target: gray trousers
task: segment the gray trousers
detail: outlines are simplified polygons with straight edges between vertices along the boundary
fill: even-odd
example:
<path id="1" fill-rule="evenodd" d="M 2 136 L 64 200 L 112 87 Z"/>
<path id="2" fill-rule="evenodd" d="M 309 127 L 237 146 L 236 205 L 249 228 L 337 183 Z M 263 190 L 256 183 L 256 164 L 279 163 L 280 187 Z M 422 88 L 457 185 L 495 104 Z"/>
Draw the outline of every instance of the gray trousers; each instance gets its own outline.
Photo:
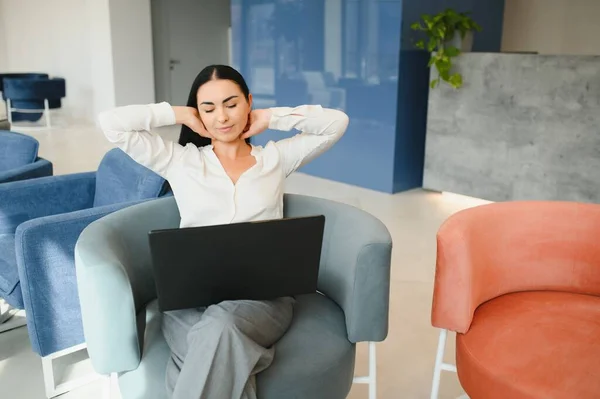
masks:
<path id="1" fill-rule="evenodd" d="M 287 330 L 292 321 L 294 298 L 286 297 L 271 301 L 226 301 L 206 308 L 192 309 L 164 312 L 162 330 L 171 351 L 171 356 L 167 366 L 166 379 L 167 391 L 171 399 L 256 399 L 255 375 L 264 370 L 271 364 L 274 356 L 273 344 L 281 338 Z"/>

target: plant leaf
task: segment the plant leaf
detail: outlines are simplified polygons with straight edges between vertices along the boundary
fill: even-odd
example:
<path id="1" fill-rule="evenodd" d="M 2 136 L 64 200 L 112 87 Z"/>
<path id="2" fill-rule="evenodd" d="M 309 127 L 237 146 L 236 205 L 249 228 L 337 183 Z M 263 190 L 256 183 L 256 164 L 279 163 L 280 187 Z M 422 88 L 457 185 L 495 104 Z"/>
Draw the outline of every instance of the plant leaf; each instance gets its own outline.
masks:
<path id="1" fill-rule="evenodd" d="M 437 45 L 437 42 L 434 38 L 430 39 L 427 46 L 427 50 L 430 52 L 432 52 L 436 49 Z"/>
<path id="2" fill-rule="evenodd" d="M 447 30 L 446 26 L 437 26 L 435 30 L 436 33 L 438 38 L 445 39 L 446 37 Z"/>
<path id="3" fill-rule="evenodd" d="M 412 24 L 411 27 L 412 30 L 422 30 L 424 29 L 420 22 L 416 22 Z"/>
<path id="4" fill-rule="evenodd" d="M 433 89 L 435 88 L 439 81 L 439 79 L 435 78 L 437 79 L 433 79 L 430 83 L 430 88 Z"/>
<path id="5" fill-rule="evenodd" d="M 435 60 L 435 58 L 433 57 L 431 57 L 428 63 L 427 67 L 429 68 L 434 64 Z"/>
<path id="6" fill-rule="evenodd" d="M 456 73 L 449 77 L 448 82 L 455 88 L 459 88 L 463 85 L 463 81 L 462 77 L 463 76 L 458 73 Z"/>
<path id="7" fill-rule="evenodd" d="M 425 23 L 426 28 L 430 31 L 435 24 L 435 23 L 430 15 L 426 14 L 425 13 L 422 17 L 422 18 Z"/>
<path id="8" fill-rule="evenodd" d="M 425 45 L 424 40 L 418 40 L 415 44 L 416 47 L 420 49 L 425 49 Z"/>
<path id="9" fill-rule="evenodd" d="M 457 47 L 453 46 L 449 46 L 445 48 L 445 54 L 449 57 L 455 57 L 459 55 L 460 55 L 461 52 Z"/>
<path id="10" fill-rule="evenodd" d="M 449 72 L 451 67 L 451 63 L 443 57 L 436 59 L 435 64 L 436 68 L 437 68 L 441 75 L 449 75 Z"/>

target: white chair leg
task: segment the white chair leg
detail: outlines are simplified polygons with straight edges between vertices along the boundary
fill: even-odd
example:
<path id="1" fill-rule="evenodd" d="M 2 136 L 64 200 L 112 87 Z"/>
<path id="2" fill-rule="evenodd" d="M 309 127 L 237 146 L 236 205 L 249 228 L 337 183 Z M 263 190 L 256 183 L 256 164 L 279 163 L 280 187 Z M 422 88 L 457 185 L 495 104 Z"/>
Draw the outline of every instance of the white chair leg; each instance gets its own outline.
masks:
<path id="1" fill-rule="evenodd" d="M 51 120 L 49 104 L 48 99 L 44 99 L 44 106 L 45 110 L 46 124 L 47 128 L 51 129 Z"/>
<path id="2" fill-rule="evenodd" d="M 13 126 L 12 125 L 12 109 L 11 100 L 9 99 L 7 99 L 7 114 L 9 125 Z"/>
<path id="3" fill-rule="evenodd" d="M 95 381 L 102 377 L 101 375 L 94 373 L 75 379 L 67 381 L 57 385 L 54 373 L 54 368 L 53 361 L 59 358 L 85 349 L 86 345 L 82 344 L 52 354 L 44 357 L 42 357 L 42 365 L 46 397 L 49 399 L 53 398 Z"/>
<path id="4" fill-rule="evenodd" d="M 51 356 L 42 357 L 42 366 L 44 383 L 46 395 L 47 398 L 52 398 L 57 395 L 55 391 L 56 390 L 53 363 L 53 359 Z"/>
<path id="5" fill-rule="evenodd" d="M 439 394 L 440 381 L 441 377 L 441 372 L 446 371 L 457 372 L 456 365 L 445 363 L 444 364 L 443 360 L 447 338 L 448 331 L 445 329 L 441 329 L 438 342 L 438 347 L 435 362 L 431 394 L 430 399 L 437 399 Z"/>
<path id="6" fill-rule="evenodd" d="M 114 373 L 109 374 L 111 375 L 105 376 L 105 382 L 103 385 L 103 399 L 113 399 L 114 395 L 113 393 L 115 385 L 116 386 L 118 386 L 118 374 Z"/>
<path id="7" fill-rule="evenodd" d="M 447 336 L 447 329 L 442 329 L 439 336 L 438 343 L 437 352 L 435 362 L 433 377 L 432 387 L 430 399 L 437 399 L 439 394 L 439 390 L 441 375 L 443 359 L 445 348 Z"/>
<path id="8" fill-rule="evenodd" d="M 25 109 L 13 108 L 12 104 L 10 99 L 7 99 L 8 122 L 11 126 L 11 128 L 30 131 L 31 130 L 40 130 L 51 129 L 52 126 L 51 121 L 51 114 L 48 100 L 44 99 L 44 109 Z M 35 114 L 42 113 L 45 120 L 45 125 L 34 126 L 20 125 L 22 124 L 13 125 L 12 112 L 15 112 Z"/>
<path id="9" fill-rule="evenodd" d="M 112 380 L 110 376 L 105 376 L 103 386 L 103 390 L 102 399 L 111 399 L 112 393 Z"/>
<path id="10" fill-rule="evenodd" d="M 356 377 L 354 378 L 353 383 L 362 384 L 369 384 L 369 399 L 376 399 L 377 395 L 377 373 L 376 350 L 376 342 L 368 342 L 369 352 L 369 372 L 368 376 Z"/>
<path id="11" fill-rule="evenodd" d="M 369 342 L 369 380 L 370 378 L 369 385 L 369 399 L 376 399 L 377 395 L 377 371 L 376 350 L 376 346 L 375 342 Z"/>

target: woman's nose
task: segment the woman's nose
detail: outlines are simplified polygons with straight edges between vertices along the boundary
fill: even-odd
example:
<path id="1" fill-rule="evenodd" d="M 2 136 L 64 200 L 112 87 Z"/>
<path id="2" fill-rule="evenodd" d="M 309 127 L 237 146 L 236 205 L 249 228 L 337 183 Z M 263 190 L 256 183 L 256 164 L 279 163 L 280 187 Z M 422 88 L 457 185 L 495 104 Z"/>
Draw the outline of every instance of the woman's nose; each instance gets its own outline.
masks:
<path id="1" fill-rule="evenodd" d="M 219 110 L 217 115 L 217 119 L 219 123 L 223 123 L 227 121 L 228 119 L 227 113 L 223 110 Z"/>

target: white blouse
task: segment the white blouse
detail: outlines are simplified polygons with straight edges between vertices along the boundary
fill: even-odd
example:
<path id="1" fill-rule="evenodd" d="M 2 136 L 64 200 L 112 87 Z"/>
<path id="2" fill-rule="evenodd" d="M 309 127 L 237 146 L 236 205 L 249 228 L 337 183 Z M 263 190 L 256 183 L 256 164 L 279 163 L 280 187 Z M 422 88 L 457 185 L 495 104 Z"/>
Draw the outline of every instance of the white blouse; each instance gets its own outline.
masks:
<path id="1" fill-rule="evenodd" d="M 271 108 L 272 112 L 269 129 L 289 131 L 294 128 L 303 132 L 294 136 L 261 146 L 252 146 L 251 154 L 256 158 L 256 164 L 241 175 L 235 185 L 230 179 L 213 150 L 211 145 L 199 148 L 192 143 L 182 146 L 175 142 L 163 139 L 151 129 L 176 123 L 174 111 L 167 102 L 157 104 L 124 106 L 102 113 L 99 117 L 100 126 L 110 142 L 115 144 L 135 160 L 165 178 L 170 184 L 181 215 L 180 227 L 189 227 L 283 218 L 283 184 L 285 178 L 300 167 L 324 152 L 342 137 L 349 122 L 347 115 L 341 111 L 323 108 L 317 105 L 306 105 L 294 108 L 286 107 Z"/>

